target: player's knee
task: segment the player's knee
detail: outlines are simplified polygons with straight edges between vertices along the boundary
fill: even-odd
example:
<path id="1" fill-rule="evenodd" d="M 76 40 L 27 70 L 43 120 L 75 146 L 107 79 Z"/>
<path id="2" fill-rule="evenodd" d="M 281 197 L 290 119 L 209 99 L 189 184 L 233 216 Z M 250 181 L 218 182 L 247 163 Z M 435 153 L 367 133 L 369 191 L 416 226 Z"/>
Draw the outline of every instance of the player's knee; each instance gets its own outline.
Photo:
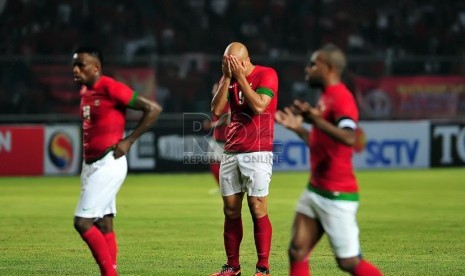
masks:
<path id="1" fill-rule="evenodd" d="M 241 208 L 237 206 L 224 206 L 223 210 L 226 218 L 230 218 L 232 219 L 237 218 L 241 216 Z"/>
<path id="2" fill-rule="evenodd" d="M 260 218 L 266 215 L 267 213 L 266 206 L 257 202 L 251 202 L 248 204 L 251 215 L 254 219 Z"/>
<path id="3" fill-rule="evenodd" d="M 290 260 L 294 262 L 298 261 L 302 261 L 308 254 L 304 248 L 291 243 L 288 249 L 288 255 Z"/>
<path id="4" fill-rule="evenodd" d="M 103 218 L 96 221 L 95 221 L 94 225 L 103 233 L 109 233 L 113 231 L 113 215 L 108 215 Z"/>
<path id="5" fill-rule="evenodd" d="M 357 265 L 359 261 L 360 260 L 356 257 L 352 258 L 337 259 L 337 263 L 340 270 L 351 273 L 355 268 Z"/>
<path id="6" fill-rule="evenodd" d="M 75 217 L 74 220 L 74 228 L 81 234 L 82 234 L 89 230 L 92 226 L 93 225 L 92 220 L 87 219 L 78 217 Z"/>
<path id="7" fill-rule="evenodd" d="M 103 223 L 101 224 L 96 224 L 97 228 L 103 233 L 108 233 L 113 231 L 111 230 L 113 230 L 111 226 Z"/>

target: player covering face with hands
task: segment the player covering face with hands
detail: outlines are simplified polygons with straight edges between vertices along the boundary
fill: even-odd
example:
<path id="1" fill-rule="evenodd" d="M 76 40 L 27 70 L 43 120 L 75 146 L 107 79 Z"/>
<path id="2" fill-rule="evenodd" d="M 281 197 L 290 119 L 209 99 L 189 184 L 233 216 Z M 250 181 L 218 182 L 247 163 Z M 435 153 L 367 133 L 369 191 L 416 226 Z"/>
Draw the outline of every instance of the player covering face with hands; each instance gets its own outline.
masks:
<path id="1" fill-rule="evenodd" d="M 74 81 L 81 86 L 81 101 L 80 108 L 82 123 L 84 161 L 82 166 L 81 179 L 81 195 L 75 211 L 74 226 L 82 238 L 87 244 L 100 269 L 102 275 L 110 276 L 117 275 L 116 269 L 117 249 L 116 235 L 113 229 L 113 219 L 116 213 L 116 196 L 127 174 L 127 163 L 125 155 L 137 139 L 155 123 L 161 111 L 161 107 L 156 103 L 140 95 L 124 84 L 102 74 L 102 54 L 95 48 L 81 47 L 76 50 L 73 56 L 73 69 Z M 142 111 L 142 116 L 134 130 L 124 137 L 125 125 L 125 112 L 127 108 L 135 109 Z"/>
<path id="2" fill-rule="evenodd" d="M 296 100 L 293 105 L 277 112 L 275 117 L 277 122 L 294 132 L 307 143 L 310 149 L 311 173 L 309 181 L 297 204 L 289 248 L 290 276 L 310 275 L 309 256 L 323 235 L 327 234 L 338 265 L 340 269 L 353 275 L 382 275 L 378 268 L 361 257 L 358 226 L 356 220 L 356 215 L 359 204 L 358 186 L 354 173 L 352 163 L 352 148 L 356 140 L 355 131 L 358 121 L 358 109 L 353 96 L 347 88 L 341 81 L 341 76 L 346 64 L 346 59 L 341 50 L 332 45 L 326 45 L 314 53 L 305 69 L 307 81 L 311 87 L 322 89 L 322 93 L 315 108 L 308 103 Z M 313 126 L 310 132 L 303 125 L 304 120 Z"/>
<path id="3" fill-rule="evenodd" d="M 234 42 L 227 46 L 222 59 L 222 74 L 217 91 L 212 100 L 212 113 L 216 116 L 223 116 L 225 106 L 229 103 L 230 109 L 230 121 L 226 130 L 226 136 L 225 149 L 221 159 L 219 180 L 221 193 L 223 201 L 224 223 L 224 245 L 228 262 L 220 270 L 211 276 L 218 276 L 241 275 L 239 250 L 243 234 L 241 214 L 243 197 L 247 192 L 247 201 L 254 227 L 254 237 L 257 254 L 257 261 L 255 269 L 255 275 L 270 275 L 269 262 L 269 256 L 271 245 L 272 228 L 267 211 L 267 198 L 272 173 L 274 118 L 277 104 L 278 80 L 275 70 L 271 68 L 252 64 L 249 57 L 247 49 L 242 43 Z"/>

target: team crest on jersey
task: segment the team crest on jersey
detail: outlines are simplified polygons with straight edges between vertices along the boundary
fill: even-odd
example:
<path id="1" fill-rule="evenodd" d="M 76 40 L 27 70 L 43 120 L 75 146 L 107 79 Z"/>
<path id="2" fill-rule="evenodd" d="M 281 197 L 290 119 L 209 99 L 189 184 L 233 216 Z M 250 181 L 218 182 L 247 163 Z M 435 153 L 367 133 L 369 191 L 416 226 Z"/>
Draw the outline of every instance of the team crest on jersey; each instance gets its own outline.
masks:
<path id="1" fill-rule="evenodd" d="M 90 106 L 88 105 L 84 105 L 83 108 L 82 112 L 83 111 L 82 115 L 83 113 L 83 118 L 89 120 L 90 120 Z"/>
<path id="2" fill-rule="evenodd" d="M 100 99 L 99 101 L 98 99 L 94 101 L 94 106 L 96 106 L 96 107 L 100 105 Z"/>

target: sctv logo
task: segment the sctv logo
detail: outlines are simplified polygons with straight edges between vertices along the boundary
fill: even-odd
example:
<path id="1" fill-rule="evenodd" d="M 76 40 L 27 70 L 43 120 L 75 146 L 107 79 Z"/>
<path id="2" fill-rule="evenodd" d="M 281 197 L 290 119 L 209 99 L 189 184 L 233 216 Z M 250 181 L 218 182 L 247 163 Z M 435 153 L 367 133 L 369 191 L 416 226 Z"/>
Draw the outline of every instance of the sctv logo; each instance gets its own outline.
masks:
<path id="1" fill-rule="evenodd" d="M 385 140 L 371 140 L 367 142 L 365 150 L 367 155 L 366 160 L 367 164 L 372 165 L 381 165 L 385 166 L 396 165 L 414 165 L 419 146 L 419 140 L 410 141 L 405 139 L 387 139 Z"/>
<path id="2" fill-rule="evenodd" d="M 365 164 L 371 167 L 377 166 L 386 167 L 410 166 L 415 164 L 418 155 L 420 143 L 419 139 L 409 139 L 400 137 L 378 138 L 367 139 L 364 133 L 361 129 L 357 129 L 357 142 L 355 147 L 355 151 L 363 155 Z"/>

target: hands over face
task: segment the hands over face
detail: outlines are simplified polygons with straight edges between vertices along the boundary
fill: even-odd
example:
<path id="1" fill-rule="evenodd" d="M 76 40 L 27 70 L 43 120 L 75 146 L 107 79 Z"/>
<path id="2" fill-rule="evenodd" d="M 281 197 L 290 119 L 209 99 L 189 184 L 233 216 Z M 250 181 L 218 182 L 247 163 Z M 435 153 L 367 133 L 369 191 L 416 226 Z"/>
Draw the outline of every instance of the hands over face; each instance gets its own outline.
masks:
<path id="1" fill-rule="evenodd" d="M 228 55 L 230 56 L 224 56 L 223 59 L 222 69 L 225 76 L 225 77 L 229 77 L 228 76 L 225 71 L 225 68 L 229 69 L 227 70 L 230 78 L 232 76 L 237 79 L 241 77 L 245 77 L 246 76 L 246 72 L 247 70 L 245 62 L 239 60 L 236 56 L 232 55 Z"/>
<path id="2" fill-rule="evenodd" d="M 227 78 L 231 78 L 232 76 L 231 68 L 228 56 L 223 56 L 222 63 L 222 72 L 224 77 Z"/>

